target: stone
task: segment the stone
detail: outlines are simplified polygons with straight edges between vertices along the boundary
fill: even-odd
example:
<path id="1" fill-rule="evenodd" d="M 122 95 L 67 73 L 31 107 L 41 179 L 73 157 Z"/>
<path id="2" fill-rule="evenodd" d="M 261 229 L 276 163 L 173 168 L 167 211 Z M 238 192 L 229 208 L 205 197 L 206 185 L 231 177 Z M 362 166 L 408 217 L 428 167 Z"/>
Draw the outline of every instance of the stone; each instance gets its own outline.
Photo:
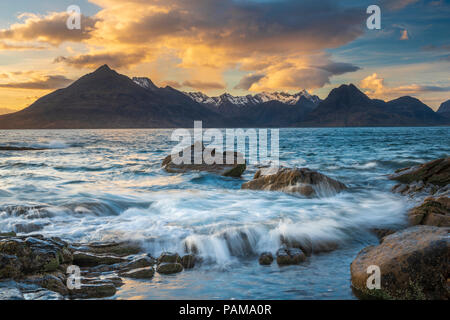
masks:
<path id="1" fill-rule="evenodd" d="M 17 256 L 0 253 L 0 279 L 10 278 L 15 279 L 13 278 L 18 278 L 21 274 L 22 269 L 22 265 L 18 258 L 16 257 Z"/>
<path id="2" fill-rule="evenodd" d="M 363 249 L 353 261 L 350 268 L 352 285 L 356 293 L 363 298 L 373 297 L 384 299 L 442 299 L 446 300 L 450 298 L 450 293 L 447 283 L 450 272 L 450 239 L 448 235 L 449 229 L 429 226 L 414 226 L 387 236 L 379 246 L 370 246 Z M 367 285 L 369 275 L 367 271 L 369 266 L 379 266 L 381 273 L 381 289 L 368 290 Z"/>
<path id="3" fill-rule="evenodd" d="M 342 183 L 326 176 L 318 172 L 305 168 L 300 169 L 296 168 L 292 169 L 288 168 L 281 168 L 275 173 L 269 172 L 265 175 L 261 169 L 255 174 L 254 179 L 243 184 L 241 188 L 244 189 L 255 190 L 278 191 L 293 193 L 297 193 L 307 197 L 327 196 L 335 194 L 346 189 L 346 186 Z"/>
<path id="4" fill-rule="evenodd" d="M 259 264 L 262 265 L 271 265 L 274 259 L 272 253 L 268 252 L 265 252 L 261 254 L 259 258 Z"/>
<path id="5" fill-rule="evenodd" d="M 81 267 L 89 267 L 101 265 L 110 265 L 128 261 L 123 258 L 110 255 L 98 255 L 90 253 L 77 251 L 73 253 L 73 263 Z"/>
<path id="6" fill-rule="evenodd" d="M 420 206 L 416 207 L 409 211 L 408 216 L 410 225 L 427 225 L 441 227 L 450 227 L 450 197 L 445 197 L 433 198 L 431 197 L 426 199 Z"/>
<path id="7" fill-rule="evenodd" d="M 279 266 L 292 265 L 300 264 L 302 262 L 306 260 L 306 255 L 300 249 L 294 248 L 280 248 L 277 252 L 277 263 Z"/>
<path id="8" fill-rule="evenodd" d="M 195 267 L 196 261 L 197 260 L 195 255 L 193 254 L 186 254 L 188 255 L 184 255 L 181 259 L 181 264 L 183 265 L 184 269 L 191 269 Z"/>
<path id="9" fill-rule="evenodd" d="M 157 262 L 158 264 L 163 263 L 181 263 L 181 259 L 179 255 L 176 253 L 167 252 L 163 252 L 157 260 Z"/>
<path id="10" fill-rule="evenodd" d="M 79 298 L 83 299 L 98 298 L 104 298 L 114 296 L 116 292 L 116 288 L 114 284 L 110 281 L 98 281 L 97 283 L 81 284 L 81 287 L 78 289 L 74 289 L 69 291 L 71 298 Z"/>
<path id="11" fill-rule="evenodd" d="M 149 279 L 153 277 L 155 272 L 155 271 L 153 267 L 145 267 L 143 268 L 135 269 L 128 271 L 120 273 L 118 274 L 121 276 L 129 278 L 142 279 Z"/>
<path id="12" fill-rule="evenodd" d="M 170 155 L 165 158 L 162 163 L 162 167 L 169 173 L 184 173 L 190 171 L 204 171 L 230 177 L 240 177 L 246 169 L 246 164 L 243 154 L 236 152 L 221 152 L 215 149 L 206 147 L 200 142 L 196 142 L 196 143 L 180 152 L 179 155 L 181 157 L 185 154 L 190 154 L 188 163 L 176 164 L 173 162 L 174 155 Z M 207 164 L 203 159 L 203 154 L 210 154 L 214 157 L 221 159 L 222 164 L 217 163 Z M 200 151 L 199 153 L 202 159 L 200 164 L 195 164 L 194 159 L 196 148 Z M 228 164 L 226 161 L 228 156 L 233 159 L 233 163 Z"/>
<path id="13" fill-rule="evenodd" d="M 158 265 L 156 271 L 161 274 L 171 274 L 178 273 L 183 271 L 183 267 L 182 264 L 178 263 L 162 263 Z"/>
<path id="14" fill-rule="evenodd" d="M 437 195 L 448 194 L 450 181 L 450 157 L 448 157 L 431 161 L 418 166 L 411 167 L 398 170 L 393 174 L 389 176 L 389 179 L 400 182 L 401 183 L 393 187 L 392 191 L 397 193 L 406 194 L 413 196 L 425 194 L 430 195 Z"/>
<path id="15" fill-rule="evenodd" d="M 15 281 L 0 281 L 0 300 L 23 300 L 25 299 L 18 285 Z"/>

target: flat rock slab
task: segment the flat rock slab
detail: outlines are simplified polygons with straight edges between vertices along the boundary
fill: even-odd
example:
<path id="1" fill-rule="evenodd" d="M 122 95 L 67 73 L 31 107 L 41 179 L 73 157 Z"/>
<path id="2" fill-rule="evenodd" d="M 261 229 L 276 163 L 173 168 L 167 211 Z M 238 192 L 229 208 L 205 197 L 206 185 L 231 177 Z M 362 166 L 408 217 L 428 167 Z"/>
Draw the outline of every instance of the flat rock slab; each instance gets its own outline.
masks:
<path id="1" fill-rule="evenodd" d="M 351 278 L 353 289 L 363 297 L 373 297 L 385 299 L 450 299 L 450 294 L 447 285 L 447 278 L 450 273 L 450 246 L 449 229 L 429 226 L 415 226 L 384 237 L 380 245 L 367 247 L 361 251 L 351 264 Z M 367 289 L 368 271 L 369 266 L 379 266 L 381 274 L 381 290 L 371 290 Z"/>
<path id="2" fill-rule="evenodd" d="M 119 257 L 108 255 L 98 255 L 85 252 L 78 252 L 73 252 L 73 263 L 81 267 L 91 267 L 101 265 L 110 265 L 128 261 L 126 259 Z"/>
<path id="3" fill-rule="evenodd" d="M 143 268 L 135 269 L 125 272 L 119 274 L 119 275 L 124 277 L 138 279 L 149 279 L 153 277 L 155 272 L 154 268 L 152 267 L 147 267 Z"/>

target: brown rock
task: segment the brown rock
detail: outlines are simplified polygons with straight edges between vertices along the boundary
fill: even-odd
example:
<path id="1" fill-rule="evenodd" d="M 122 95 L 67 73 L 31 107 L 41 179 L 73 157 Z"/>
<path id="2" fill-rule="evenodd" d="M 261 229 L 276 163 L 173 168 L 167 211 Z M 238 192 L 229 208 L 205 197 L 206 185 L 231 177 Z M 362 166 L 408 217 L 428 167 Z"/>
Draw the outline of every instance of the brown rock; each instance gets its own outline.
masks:
<path id="1" fill-rule="evenodd" d="M 191 254 L 190 254 L 183 256 L 181 259 L 181 263 L 185 269 L 191 269 L 195 267 L 196 261 L 197 260 L 195 255 Z"/>
<path id="2" fill-rule="evenodd" d="M 78 251 L 73 253 L 73 263 L 81 267 L 89 267 L 101 265 L 110 265 L 127 261 L 123 258 L 109 255 L 98 255 L 85 252 L 80 252 Z"/>
<path id="3" fill-rule="evenodd" d="M 362 250 L 351 264 L 351 274 L 352 286 L 361 297 L 373 297 L 387 299 L 448 299 L 450 295 L 447 285 L 447 280 L 450 273 L 450 239 L 448 235 L 448 229 L 428 226 L 415 226 L 387 236 L 379 246 L 370 246 Z M 369 266 L 379 266 L 381 273 L 381 290 L 367 290 L 367 280 L 369 276 L 367 272 Z"/>
<path id="4" fill-rule="evenodd" d="M 294 193 L 299 193 L 307 197 L 335 194 L 346 189 L 345 185 L 335 180 L 315 171 L 310 170 L 306 168 L 298 169 L 281 168 L 274 174 L 263 175 L 262 171 L 260 170 L 256 173 L 254 179 L 242 185 L 242 189 L 259 190 L 280 191 Z"/>
<path id="5" fill-rule="evenodd" d="M 440 197 L 438 198 L 427 198 L 423 204 L 410 210 L 409 215 L 409 221 L 410 225 L 427 225 L 441 227 L 450 227 L 450 197 Z"/>
<path id="6" fill-rule="evenodd" d="M 161 274 L 171 274 L 178 273 L 183 271 L 183 266 L 179 263 L 162 263 L 158 265 L 156 271 Z"/>
<path id="7" fill-rule="evenodd" d="M 157 260 L 157 262 L 158 264 L 163 263 L 181 263 L 181 259 L 179 255 L 177 253 L 165 252 L 160 255 L 160 256 Z"/>
<path id="8" fill-rule="evenodd" d="M 398 181 L 402 184 L 396 185 L 392 191 L 404 194 L 408 193 L 413 195 L 420 192 L 430 194 L 434 194 L 442 189 L 445 189 L 450 183 L 450 157 L 439 159 L 417 166 L 398 170 L 393 174 L 388 177 L 392 180 Z"/>
<path id="9" fill-rule="evenodd" d="M 262 265 L 271 265 L 274 259 L 272 253 L 268 252 L 265 252 L 261 254 L 259 258 L 259 264 Z"/>
<path id="10" fill-rule="evenodd" d="M 288 249 L 286 248 L 282 248 L 277 251 L 277 262 L 279 266 L 300 264 L 302 262 L 306 260 L 306 256 L 300 249 L 292 248 Z"/>
<path id="11" fill-rule="evenodd" d="M 149 279 L 153 277 L 155 272 L 154 268 L 152 267 L 145 267 L 143 268 L 135 269 L 128 271 L 120 273 L 119 275 L 125 277 L 137 279 Z"/>
<path id="12" fill-rule="evenodd" d="M 204 171 L 231 177 L 240 177 L 247 167 L 243 155 L 237 152 L 228 152 L 220 153 L 220 156 L 215 154 L 220 151 L 210 148 L 206 148 L 201 142 L 196 142 L 196 143 L 180 152 L 178 157 L 182 157 L 183 155 L 190 154 L 188 163 L 176 164 L 173 162 L 174 155 L 170 155 L 165 158 L 162 163 L 162 167 L 170 173 L 184 173 L 190 171 Z M 207 164 L 204 160 L 203 154 L 209 154 L 213 157 L 217 157 L 221 159 L 222 164 L 219 163 Z M 197 164 L 195 162 L 195 146 L 197 146 L 200 155 L 201 163 Z M 233 158 L 233 163 L 227 163 L 227 155 Z"/>

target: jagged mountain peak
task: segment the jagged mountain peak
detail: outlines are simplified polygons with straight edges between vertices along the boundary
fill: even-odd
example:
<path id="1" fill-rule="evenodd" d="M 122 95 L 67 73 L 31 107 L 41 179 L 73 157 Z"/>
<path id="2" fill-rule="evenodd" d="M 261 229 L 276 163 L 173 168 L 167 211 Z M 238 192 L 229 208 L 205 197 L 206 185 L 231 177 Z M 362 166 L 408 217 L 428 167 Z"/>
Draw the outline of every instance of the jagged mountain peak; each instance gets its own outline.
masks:
<path id="1" fill-rule="evenodd" d="M 289 105 L 296 105 L 302 98 L 307 100 L 316 106 L 321 100 L 316 96 L 310 95 L 305 89 L 295 94 L 280 91 L 274 92 L 263 92 L 253 95 L 250 94 L 245 96 L 234 96 L 229 93 L 225 93 L 217 97 L 210 97 L 200 92 L 186 92 L 185 94 L 192 98 L 196 102 L 203 104 L 213 105 L 218 107 L 224 104 L 230 104 L 238 106 L 254 105 L 272 101 L 277 101 Z"/>
<path id="2" fill-rule="evenodd" d="M 132 79 L 134 83 L 146 89 L 153 90 L 159 89 L 158 88 L 149 78 L 145 77 L 133 77 Z"/>

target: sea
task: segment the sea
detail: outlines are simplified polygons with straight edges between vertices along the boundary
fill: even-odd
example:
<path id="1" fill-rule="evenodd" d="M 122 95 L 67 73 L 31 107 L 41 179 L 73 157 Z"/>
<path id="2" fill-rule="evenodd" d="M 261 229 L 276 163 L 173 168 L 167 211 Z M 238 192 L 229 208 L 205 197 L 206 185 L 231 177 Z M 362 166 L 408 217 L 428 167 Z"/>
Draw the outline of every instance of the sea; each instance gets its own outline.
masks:
<path id="1" fill-rule="evenodd" d="M 0 145 L 43 149 L 31 151 L 0 151 L 0 232 L 15 231 L 19 234 L 39 234 L 59 237 L 72 242 L 118 241 L 132 240 L 140 243 L 144 251 L 156 257 L 163 251 L 182 253 L 194 245 L 203 261 L 193 269 L 174 275 L 157 275 L 151 280 L 127 280 L 112 299 L 357 299 L 351 289 L 350 264 L 362 248 L 379 243 L 371 229 L 400 228 L 406 224 L 406 214 L 418 201 L 390 192 L 395 182 L 388 180 L 388 175 L 399 169 L 450 155 L 450 127 L 409 128 L 299 128 L 279 129 L 279 164 L 284 167 L 306 167 L 323 173 L 346 184 L 348 189 L 340 193 L 311 198 L 282 192 L 241 190 L 241 184 L 250 180 L 258 169 L 257 165 L 249 165 L 241 178 L 224 177 L 204 172 L 192 172 L 181 174 L 168 173 L 161 166 L 162 161 L 177 143 L 171 140 L 173 129 L 114 130 L 16 130 L 0 131 Z M 258 257 L 262 252 L 277 252 L 283 237 L 317 245 L 333 243 L 337 248 L 330 252 L 314 253 L 301 265 L 280 267 L 275 262 L 270 266 L 259 266 Z"/>

